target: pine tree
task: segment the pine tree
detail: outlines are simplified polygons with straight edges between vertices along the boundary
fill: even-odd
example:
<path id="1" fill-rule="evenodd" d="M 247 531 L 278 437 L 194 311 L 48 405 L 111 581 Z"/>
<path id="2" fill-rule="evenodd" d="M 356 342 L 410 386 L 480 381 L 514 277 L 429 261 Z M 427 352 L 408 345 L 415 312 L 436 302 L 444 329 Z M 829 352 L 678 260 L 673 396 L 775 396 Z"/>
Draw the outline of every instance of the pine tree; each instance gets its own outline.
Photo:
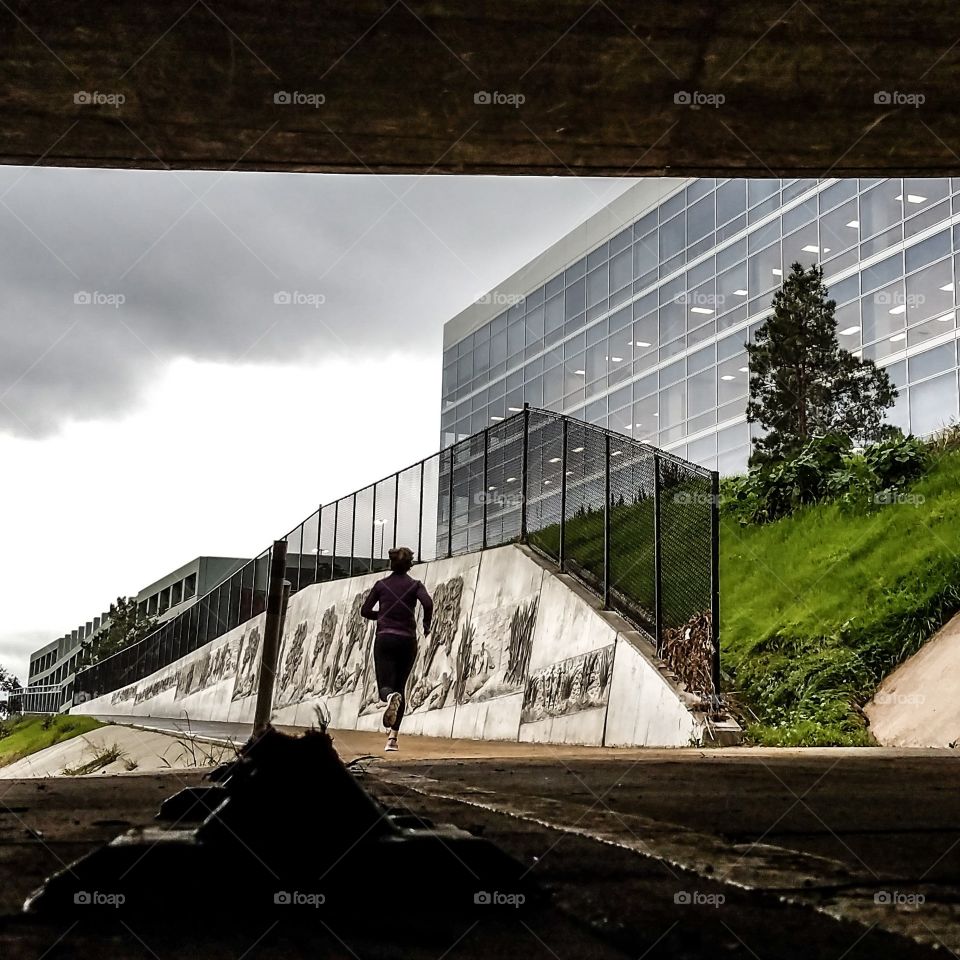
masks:
<path id="1" fill-rule="evenodd" d="M 807 270 L 796 262 L 773 301 L 773 314 L 758 330 L 753 344 L 747 344 L 750 367 L 750 385 L 747 418 L 750 423 L 759 423 L 766 433 L 754 439 L 750 465 L 792 457 L 810 438 L 839 433 L 859 445 L 883 439 L 899 432 L 883 420 L 886 412 L 898 395 L 886 371 L 840 347 L 836 337 L 835 301 L 828 299 L 821 268 L 814 266 Z"/>

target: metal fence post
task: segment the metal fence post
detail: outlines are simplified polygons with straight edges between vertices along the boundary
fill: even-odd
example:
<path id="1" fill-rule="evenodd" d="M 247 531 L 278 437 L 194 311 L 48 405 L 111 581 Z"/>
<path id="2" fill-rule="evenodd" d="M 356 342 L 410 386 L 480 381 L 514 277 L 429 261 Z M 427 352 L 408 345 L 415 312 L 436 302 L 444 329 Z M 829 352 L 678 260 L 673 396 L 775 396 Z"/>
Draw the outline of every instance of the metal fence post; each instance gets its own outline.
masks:
<path id="1" fill-rule="evenodd" d="M 371 517 L 371 537 L 370 558 L 368 568 L 368 572 L 372 572 L 375 549 L 376 532 L 377 524 L 377 485 L 376 482 L 373 486 L 372 508 Z"/>
<path id="2" fill-rule="evenodd" d="M 603 558 L 603 608 L 609 609 L 610 587 L 610 458 L 610 435 L 605 433 L 604 496 Z"/>
<path id="3" fill-rule="evenodd" d="M 357 495 L 356 492 L 352 496 L 352 509 L 351 524 L 350 547 L 350 555 L 348 569 L 348 576 L 352 577 L 354 573 L 355 534 L 356 532 L 356 499 Z"/>
<path id="4" fill-rule="evenodd" d="M 662 558 L 661 517 L 661 503 L 660 456 L 654 453 L 653 458 L 654 481 L 653 502 L 653 540 L 654 562 L 654 621 L 656 650 L 659 656 L 662 650 Z"/>
<path id="5" fill-rule="evenodd" d="M 523 430 L 522 445 L 521 478 L 521 500 L 520 539 L 522 543 L 527 541 L 527 496 L 528 462 L 529 426 L 529 403 L 524 402 L 522 417 Z"/>
<path id="6" fill-rule="evenodd" d="M 423 512 L 424 491 L 425 475 L 425 459 L 420 462 L 420 476 L 418 530 L 417 557 L 418 562 L 422 561 Z"/>
<path id="7" fill-rule="evenodd" d="M 322 555 L 321 548 L 323 505 L 318 504 L 317 538 L 314 553 L 315 557 L 314 583 L 319 582 L 319 572 L 320 560 Z"/>
<path id="8" fill-rule="evenodd" d="M 713 648 L 711 665 L 714 697 L 719 697 L 720 691 L 720 638 L 719 563 L 719 501 L 720 493 L 718 472 L 714 470 L 711 474 L 711 627 Z"/>
<path id="9" fill-rule="evenodd" d="M 487 501 L 488 493 L 488 463 L 489 441 L 489 428 L 485 428 L 483 434 L 483 458 L 482 481 L 482 549 L 487 549 L 487 529 L 488 507 Z"/>
<path id="10" fill-rule="evenodd" d="M 331 552 L 331 560 L 329 580 L 333 580 L 335 576 L 335 562 L 337 546 L 338 521 L 339 507 L 339 499 L 334 504 L 333 540 Z"/>
<path id="11" fill-rule="evenodd" d="M 395 487 L 394 510 L 394 519 L 392 541 L 392 547 L 397 548 L 398 515 L 399 503 L 399 480 L 400 472 L 398 471 L 395 475 Z"/>
<path id="12" fill-rule="evenodd" d="M 285 578 L 287 545 L 286 541 L 275 541 L 272 551 L 260 669 L 253 727 L 253 736 L 259 736 L 269 724 L 272 709 L 277 661 L 284 610 Z"/>
<path id="13" fill-rule="evenodd" d="M 559 571 L 564 573 L 565 565 L 565 527 L 567 484 L 567 476 L 568 422 L 565 416 L 562 421 L 561 480 L 560 519 L 558 556 Z"/>
<path id="14" fill-rule="evenodd" d="M 452 557 L 453 520 L 454 500 L 454 479 L 455 445 L 451 445 L 450 450 L 450 467 L 448 487 L 448 531 L 447 535 L 448 545 L 447 556 Z"/>

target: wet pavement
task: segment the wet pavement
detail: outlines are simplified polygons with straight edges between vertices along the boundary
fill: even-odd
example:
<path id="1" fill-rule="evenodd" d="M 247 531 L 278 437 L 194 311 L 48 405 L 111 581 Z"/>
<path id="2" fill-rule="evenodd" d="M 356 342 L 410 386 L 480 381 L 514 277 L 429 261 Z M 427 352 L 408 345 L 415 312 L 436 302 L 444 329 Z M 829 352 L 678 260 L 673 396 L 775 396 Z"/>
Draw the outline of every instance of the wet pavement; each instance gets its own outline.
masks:
<path id="1" fill-rule="evenodd" d="M 819 750 L 618 751 L 511 744 L 476 744 L 408 737 L 401 755 L 382 757 L 379 735 L 333 731 L 339 752 L 352 766 L 362 783 L 386 806 L 482 835 L 518 861 L 547 896 L 544 901 L 491 909 L 482 896 L 509 898 L 512 891 L 476 891 L 480 901 L 460 916 L 437 916 L 435 891 L 427 889 L 405 925 L 378 926 L 379 906 L 399 878 L 382 877 L 371 863 L 369 903 L 362 904 L 363 921 L 319 914 L 309 925 L 237 917 L 227 926 L 192 922 L 189 909 L 150 928 L 117 919 L 108 931 L 17 917 L 18 907 L 43 876 L 130 826 L 150 823 L 160 799 L 201 778 L 196 772 L 6 782 L 0 789 L 0 863 L 7 881 L 0 888 L 0 955 L 7 957 L 73 956 L 89 949 L 105 959 L 117 956 L 245 956 L 480 957 L 498 951 L 505 956 L 582 957 L 918 957 L 960 948 L 960 760 L 953 751 Z M 246 739 L 246 732 L 193 724 L 195 734 Z"/>

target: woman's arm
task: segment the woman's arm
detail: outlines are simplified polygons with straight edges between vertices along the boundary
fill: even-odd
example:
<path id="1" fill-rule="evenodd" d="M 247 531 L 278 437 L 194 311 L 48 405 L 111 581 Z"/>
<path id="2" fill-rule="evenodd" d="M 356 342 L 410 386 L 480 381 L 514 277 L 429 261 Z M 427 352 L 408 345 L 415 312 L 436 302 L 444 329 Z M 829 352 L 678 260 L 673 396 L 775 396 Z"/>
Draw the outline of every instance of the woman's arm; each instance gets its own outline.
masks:
<path id="1" fill-rule="evenodd" d="M 377 621 L 379 612 L 373 609 L 374 605 L 379 601 L 379 589 L 380 581 L 376 582 L 368 594 L 361 608 L 360 612 L 362 617 L 368 620 Z"/>
<path id="2" fill-rule="evenodd" d="M 433 611 L 433 601 L 422 582 L 421 581 L 417 592 L 417 596 L 423 608 L 423 628 L 425 636 L 429 636 Z"/>

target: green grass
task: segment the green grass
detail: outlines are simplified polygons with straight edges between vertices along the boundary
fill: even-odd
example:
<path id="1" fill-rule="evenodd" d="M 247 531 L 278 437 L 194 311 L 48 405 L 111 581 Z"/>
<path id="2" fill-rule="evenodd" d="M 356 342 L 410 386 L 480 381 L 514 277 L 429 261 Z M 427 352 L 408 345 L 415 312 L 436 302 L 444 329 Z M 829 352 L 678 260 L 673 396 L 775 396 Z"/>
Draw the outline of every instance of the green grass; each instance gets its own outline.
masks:
<path id="1" fill-rule="evenodd" d="M 59 714 L 49 718 L 41 716 L 28 716 L 3 722 L 0 726 L 0 766 L 4 766 L 51 746 L 102 726 L 100 722 L 90 717 Z"/>
<path id="2" fill-rule="evenodd" d="M 860 709 L 886 674 L 915 651 L 960 608 L 960 560 L 955 549 L 960 540 L 960 452 L 949 452 L 938 457 L 928 474 L 905 490 L 917 501 L 880 506 L 869 512 L 852 513 L 833 503 L 806 507 L 773 524 L 742 527 L 725 516 L 721 523 L 721 645 L 726 687 L 752 720 L 747 732 L 758 742 L 781 745 L 864 744 L 872 742 Z"/>

